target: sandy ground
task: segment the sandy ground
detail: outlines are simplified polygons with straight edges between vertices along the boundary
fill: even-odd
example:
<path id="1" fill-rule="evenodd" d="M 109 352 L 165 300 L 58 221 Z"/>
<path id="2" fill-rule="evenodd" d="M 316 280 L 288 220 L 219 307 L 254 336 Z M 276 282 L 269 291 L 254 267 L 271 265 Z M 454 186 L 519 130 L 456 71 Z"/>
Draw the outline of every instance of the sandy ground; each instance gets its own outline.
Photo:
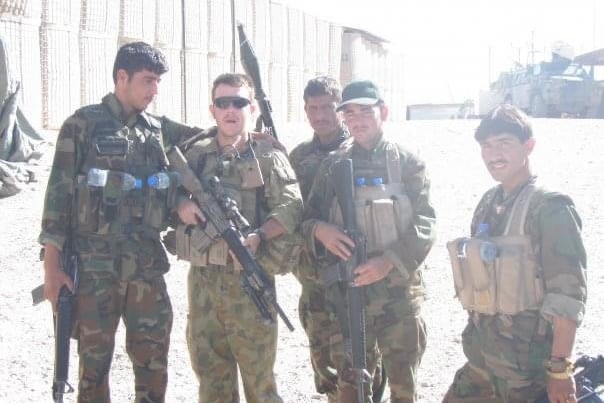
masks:
<path id="1" fill-rule="evenodd" d="M 467 233 L 472 211 L 479 197 L 493 184 L 479 157 L 479 149 L 471 137 L 478 121 L 414 121 L 388 127 L 389 135 L 426 159 L 432 181 L 432 199 L 438 213 L 438 240 L 425 263 L 424 271 L 429 296 L 424 311 L 429 330 L 429 344 L 419 371 L 420 401 L 426 403 L 440 401 L 455 371 L 464 362 L 460 344 L 460 335 L 466 316 L 455 299 L 447 254 L 444 245 L 447 240 Z M 42 270 L 38 258 L 39 247 L 36 242 L 40 223 L 40 216 L 51 154 L 39 166 L 38 182 L 31 184 L 18 195 L 0 201 L 0 276 L 2 280 L 0 287 L 0 402 L 36 402 L 51 401 L 50 392 L 53 368 L 53 331 L 49 304 L 31 307 L 30 290 L 42 281 Z M 534 121 L 538 144 L 532 158 L 534 169 L 550 186 L 572 195 L 583 219 L 585 244 L 588 252 L 589 298 L 586 318 L 578 333 L 575 354 L 601 354 L 603 332 L 598 322 L 604 315 L 604 288 L 603 253 L 600 244 L 604 238 L 604 209 L 602 202 L 604 182 L 604 159 L 600 156 L 604 146 L 604 121 L 590 120 L 543 120 Z M 279 301 L 297 328 L 291 333 L 281 324 L 276 368 L 277 380 L 284 403 L 327 401 L 315 392 L 308 360 L 307 341 L 298 321 L 297 303 L 300 287 L 290 274 L 278 279 Z M 167 279 L 175 314 L 170 355 L 168 402 L 196 402 L 197 382 L 190 368 L 185 340 L 186 302 L 186 264 L 175 261 Z M 124 333 L 120 326 L 111 377 L 113 402 L 132 402 L 133 386 L 130 363 L 123 345 Z M 72 342 L 73 351 L 69 378 L 76 384 L 77 372 L 75 346 Z M 309 133 L 303 125 L 289 130 L 281 129 L 281 133 Z M 296 138 L 283 136 L 287 147 L 296 144 Z M 75 395 L 66 396 L 65 402 L 75 402 Z"/>

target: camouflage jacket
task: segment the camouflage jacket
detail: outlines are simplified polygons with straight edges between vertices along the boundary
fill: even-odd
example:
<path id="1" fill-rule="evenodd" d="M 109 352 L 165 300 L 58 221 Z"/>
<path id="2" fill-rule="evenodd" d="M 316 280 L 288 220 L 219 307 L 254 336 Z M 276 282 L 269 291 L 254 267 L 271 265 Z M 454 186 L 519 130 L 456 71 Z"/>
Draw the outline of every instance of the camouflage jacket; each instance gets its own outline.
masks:
<path id="1" fill-rule="evenodd" d="M 430 182 L 427 176 L 425 165 L 420 159 L 400 146 L 382 138 L 372 151 L 368 151 L 354 143 L 351 139 L 345 142 L 338 150 L 333 153 L 322 163 L 316 176 L 304 210 L 302 228 L 302 234 L 313 254 L 321 260 L 322 248 L 314 239 L 314 229 L 318 221 L 328 221 L 328 207 L 335 197 L 335 190 L 332 176 L 330 174 L 331 168 L 336 161 L 343 157 L 352 158 L 355 175 L 358 171 L 371 169 L 381 176 L 385 176 L 387 158 L 389 150 L 395 149 L 400 159 L 401 181 L 405 185 L 412 209 L 411 223 L 402 238 L 382 253 L 393 262 L 403 281 L 414 282 L 407 285 L 419 285 L 420 279 L 416 272 L 420 265 L 425 259 L 435 240 L 435 211 L 430 203 L 429 194 Z M 388 277 L 393 277 L 394 269 Z"/>
<path id="2" fill-rule="evenodd" d="M 545 294 L 540 314 L 547 320 L 551 320 L 552 316 L 564 317 L 580 323 L 584 317 L 587 292 L 586 283 L 586 254 L 581 237 L 581 220 L 572 201 L 568 196 L 538 187 L 537 191 L 531 200 L 525 225 L 525 233 L 529 235 L 538 258 L 538 264 L 542 271 L 545 288 Z M 503 234 L 513 204 L 523 187 L 530 182 L 538 184 L 534 176 L 530 181 L 505 195 L 500 184 L 484 194 L 474 213 L 471 228 L 472 236 L 476 233 L 479 223 L 484 222 L 489 223 L 490 236 L 499 236 Z M 535 312 L 524 312 L 515 316 L 535 316 Z"/>
<path id="3" fill-rule="evenodd" d="M 296 248 L 295 256 L 289 256 L 284 259 L 291 259 L 284 268 L 283 256 L 276 258 L 279 262 L 262 261 L 262 257 L 267 255 L 260 252 L 261 258 L 259 262 L 268 272 L 273 274 L 286 272 L 292 269 L 291 265 L 297 262 L 301 242 L 296 231 L 300 222 L 302 210 L 302 199 L 296 177 L 286 156 L 280 151 L 272 147 L 268 140 L 252 140 L 250 143 L 253 150 L 249 149 L 241 153 L 238 158 L 228 156 L 220 152 L 217 137 L 211 136 L 194 143 L 185 153 L 188 164 L 196 173 L 202 184 L 212 177 L 217 176 L 221 181 L 226 191 L 237 203 L 242 214 L 249 222 L 252 230 L 260 226 L 264 221 L 273 218 L 283 225 L 287 231 L 286 235 L 272 239 L 265 245 L 261 245 L 264 251 L 269 249 L 277 254 L 284 255 L 284 249 Z M 241 172 L 248 169 L 254 154 L 257 159 L 262 175 L 264 186 L 243 189 Z"/>
<path id="4" fill-rule="evenodd" d="M 145 154 L 153 152 L 156 159 L 163 155 L 163 148 L 169 145 L 176 144 L 201 131 L 172 121 L 164 117 L 159 118 L 144 112 L 128 116 L 124 115 L 123 108 L 114 94 L 110 93 L 104 97 L 101 104 L 87 106 L 78 110 L 64 122 L 57 139 L 56 148 L 45 197 L 42 220 L 42 230 L 39 236 L 39 242 L 44 245 L 51 244 L 61 250 L 71 226 L 75 232 L 79 234 L 76 247 L 80 250 L 103 248 L 108 256 L 116 254 L 114 249 L 91 245 L 100 239 L 91 236 L 94 230 L 83 229 L 79 211 L 74 207 L 80 205 L 94 207 L 92 202 L 78 200 L 77 186 L 82 186 L 78 180 L 87 175 L 84 170 L 89 168 L 91 161 L 99 161 L 102 157 L 91 155 L 100 128 L 106 121 L 112 128 L 119 127 L 119 134 L 113 133 L 115 138 L 124 137 L 127 144 L 124 148 L 128 157 L 133 153 L 143 154 L 136 160 L 141 166 L 137 169 L 143 169 L 145 162 L 150 160 Z M 155 140 L 157 151 L 150 151 L 151 136 Z M 152 232 L 148 237 L 158 238 L 157 230 Z M 115 231 L 120 231 L 118 226 L 114 226 L 110 235 L 115 235 Z M 147 167 L 149 172 L 159 167 Z M 133 236 L 128 242 L 138 242 Z M 112 271 L 111 265 L 107 264 L 105 268 Z M 121 163 L 132 160 L 122 158 Z M 137 270 L 132 269 L 127 277 Z M 127 167 L 121 167 L 122 171 L 127 171 Z M 127 239 L 129 234 L 123 234 Z"/>
<path id="5" fill-rule="evenodd" d="M 322 145 L 316 133 L 311 140 L 303 142 L 294 148 L 289 155 L 290 162 L 297 176 L 302 194 L 303 199 L 307 201 L 313 181 L 321 163 L 327 156 L 331 152 L 338 148 L 349 136 L 347 128 L 343 125 L 338 130 L 338 136 L 332 143 Z"/>

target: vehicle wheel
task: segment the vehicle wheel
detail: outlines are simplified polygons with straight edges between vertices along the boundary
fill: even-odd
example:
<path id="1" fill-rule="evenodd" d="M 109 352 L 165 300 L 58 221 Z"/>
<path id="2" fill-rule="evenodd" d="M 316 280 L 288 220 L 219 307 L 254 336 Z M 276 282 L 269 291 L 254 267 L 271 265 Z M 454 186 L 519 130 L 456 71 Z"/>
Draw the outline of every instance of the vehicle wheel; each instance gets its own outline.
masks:
<path id="1" fill-rule="evenodd" d="M 540 94 L 535 94 L 531 99 L 531 116 L 537 118 L 547 117 L 548 111 L 547 105 L 546 105 L 542 95 Z"/>

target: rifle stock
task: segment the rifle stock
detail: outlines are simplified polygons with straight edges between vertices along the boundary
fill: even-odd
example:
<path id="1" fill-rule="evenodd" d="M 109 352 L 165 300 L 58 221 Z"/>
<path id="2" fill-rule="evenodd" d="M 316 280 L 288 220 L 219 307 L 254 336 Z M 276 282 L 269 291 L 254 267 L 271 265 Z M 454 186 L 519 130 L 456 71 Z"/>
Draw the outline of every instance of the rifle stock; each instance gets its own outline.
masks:
<path id="1" fill-rule="evenodd" d="M 366 244 L 366 238 L 358 230 L 354 201 L 354 184 L 352 159 L 343 159 L 334 164 L 333 172 L 336 196 L 342 216 L 345 232 L 356 244 L 352 255 L 347 261 L 340 263 L 343 267 L 343 278 L 346 285 L 346 294 L 348 310 L 349 346 L 352 363 L 352 368 L 355 374 L 355 380 L 357 388 L 358 402 L 365 402 L 365 384 L 371 382 L 371 377 L 367 369 L 366 354 L 365 310 L 363 298 L 363 288 L 354 285 L 355 276 L 354 271 L 357 266 L 367 261 Z"/>
<path id="2" fill-rule="evenodd" d="M 264 91 L 262 84 L 258 59 L 253 48 L 244 31 L 242 23 L 238 23 L 237 26 L 238 31 L 241 57 L 242 64 L 245 72 L 253 82 L 255 95 L 254 96 L 259 106 L 262 122 L 264 126 L 275 139 L 278 139 L 277 132 L 272 116 L 272 106 Z M 257 127 L 258 132 L 261 128 Z"/>
<path id="3" fill-rule="evenodd" d="M 260 313 L 264 322 L 269 324 L 274 322 L 269 309 L 270 305 L 281 318 L 289 330 L 293 331 L 294 327 L 278 303 L 276 297 L 274 286 L 269 278 L 242 242 L 241 228 L 249 227 L 248 223 L 240 213 L 236 202 L 228 197 L 222 188 L 219 180 L 215 176 L 210 182 L 206 190 L 188 164 L 184 156 L 178 147 L 171 147 L 167 153 L 171 169 L 179 173 L 182 178 L 182 186 L 195 197 L 207 221 L 206 223 L 199 225 L 212 225 L 217 233 L 222 237 L 243 268 L 241 280 L 241 286 L 253 301 Z"/>

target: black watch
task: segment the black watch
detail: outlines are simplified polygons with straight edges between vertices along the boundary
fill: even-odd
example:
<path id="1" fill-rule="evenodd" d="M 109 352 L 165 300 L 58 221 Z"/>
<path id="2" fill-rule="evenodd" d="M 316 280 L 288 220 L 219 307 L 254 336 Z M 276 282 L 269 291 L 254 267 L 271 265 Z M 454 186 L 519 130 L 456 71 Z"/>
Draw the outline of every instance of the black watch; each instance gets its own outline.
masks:
<path id="1" fill-rule="evenodd" d="M 258 235 L 261 241 L 262 242 L 266 242 L 268 238 L 266 232 L 261 228 L 263 227 L 258 227 L 251 233 Z"/>

